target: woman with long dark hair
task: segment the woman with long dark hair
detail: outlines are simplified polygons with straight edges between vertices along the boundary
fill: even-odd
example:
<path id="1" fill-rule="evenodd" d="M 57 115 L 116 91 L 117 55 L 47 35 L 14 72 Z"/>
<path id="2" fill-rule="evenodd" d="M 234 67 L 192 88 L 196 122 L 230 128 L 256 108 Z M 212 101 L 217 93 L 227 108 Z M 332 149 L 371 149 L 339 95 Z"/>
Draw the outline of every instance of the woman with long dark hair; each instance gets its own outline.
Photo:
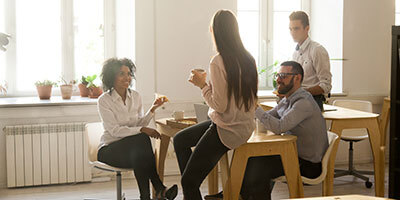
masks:
<path id="1" fill-rule="evenodd" d="M 135 78 L 134 74 L 136 70 L 134 63 L 128 59 L 124 59 L 110 58 L 104 62 L 101 76 L 104 90 L 107 91 L 98 99 L 98 108 L 104 129 L 98 153 L 98 160 L 114 167 L 133 169 L 139 188 L 141 200 L 150 200 L 150 195 L 149 180 L 151 181 L 156 191 L 156 199 L 166 199 L 171 200 L 175 198 L 177 194 L 177 186 L 175 185 L 167 190 L 160 179 L 156 170 L 155 159 L 151 144 L 150 137 L 158 139 L 161 137 L 157 130 L 147 127 L 154 115 L 155 110 L 163 104 L 166 99 L 161 97 L 154 100 L 152 107 L 144 114 L 140 94 L 136 91 L 130 88 L 132 78 Z"/>
<path id="2" fill-rule="evenodd" d="M 203 122 L 183 130 L 178 133 L 174 138 L 174 145 L 182 177 L 181 181 L 185 200 L 195 200 L 202 199 L 199 188 L 204 179 L 217 163 L 220 159 L 228 150 L 236 148 L 247 141 L 251 135 L 255 127 L 254 118 L 255 107 L 257 99 L 257 92 L 258 78 L 255 60 L 243 46 L 239 33 L 238 24 L 236 18 L 232 12 L 227 10 L 219 10 L 214 16 L 211 22 L 210 30 L 213 38 L 217 53 L 212 59 L 209 68 L 210 80 L 208 84 L 206 82 L 206 73 L 193 69 L 189 81 L 201 89 L 203 98 L 210 108 L 208 114 L 211 120 Z M 190 149 L 195 146 L 194 152 Z"/>

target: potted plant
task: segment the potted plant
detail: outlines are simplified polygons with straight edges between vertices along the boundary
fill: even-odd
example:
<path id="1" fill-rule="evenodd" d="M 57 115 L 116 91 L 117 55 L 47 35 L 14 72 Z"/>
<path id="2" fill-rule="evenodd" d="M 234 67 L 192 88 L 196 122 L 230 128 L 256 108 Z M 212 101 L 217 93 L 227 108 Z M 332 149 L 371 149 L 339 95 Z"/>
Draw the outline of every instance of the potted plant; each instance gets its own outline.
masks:
<path id="1" fill-rule="evenodd" d="M 57 84 L 56 83 L 49 80 L 45 80 L 43 81 L 39 81 L 35 82 L 35 83 L 39 97 L 41 100 L 50 99 L 51 95 L 52 86 L 57 86 Z"/>
<path id="2" fill-rule="evenodd" d="M 97 77 L 97 75 L 93 75 L 91 76 L 87 76 L 86 79 L 87 83 L 88 81 L 87 87 L 89 90 L 89 98 L 98 98 L 103 92 L 101 88 L 94 83 L 94 81 Z"/>
<path id="3" fill-rule="evenodd" d="M 80 96 L 83 97 L 88 97 L 89 93 L 89 89 L 87 88 L 88 82 L 86 80 L 87 77 L 83 76 L 82 75 L 81 82 L 78 86 L 80 92 Z"/>
<path id="4" fill-rule="evenodd" d="M 276 66 L 278 66 L 279 62 L 280 61 L 275 61 L 274 63 L 266 67 L 260 67 L 259 70 L 258 74 L 261 75 L 263 73 L 267 73 L 268 78 L 271 78 L 272 80 L 272 85 L 274 89 L 274 93 L 275 91 L 276 93 L 277 85 L 275 78 L 274 78 L 277 73 L 275 70 Z"/>
<path id="5" fill-rule="evenodd" d="M 76 82 L 75 80 L 74 80 L 67 82 L 62 76 L 61 79 L 62 85 L 60 85 L 61 95 L 62 95 L 62 99 L 71 99 L 72 94 L 73 90 L 73 87 Z"/>

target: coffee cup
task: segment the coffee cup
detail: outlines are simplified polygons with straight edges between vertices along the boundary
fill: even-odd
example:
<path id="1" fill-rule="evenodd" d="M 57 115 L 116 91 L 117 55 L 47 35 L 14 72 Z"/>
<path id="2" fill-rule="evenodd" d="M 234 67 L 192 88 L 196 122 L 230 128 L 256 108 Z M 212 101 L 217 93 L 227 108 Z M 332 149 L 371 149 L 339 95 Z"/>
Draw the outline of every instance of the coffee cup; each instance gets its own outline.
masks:
<path id="1" fill-rule="evenodd" d="M 267 133 L 267 130 L 260 120 L 256 119 L 256 129 L 257 131 L 255 132 L 260 133 Z"/>
<path id="2" fill-rule="evenodd" d="M 198 73 L 204 73 L 205 71 L 206 70 L 199 68 L 195 68 L 197 69 L 192 69 Z"/>
<path id="3" fill-rule="evenodd" d="M 172 116 L 176 121 L 184 119 L 184 111 L 174 111 L 172 114 Z"/>

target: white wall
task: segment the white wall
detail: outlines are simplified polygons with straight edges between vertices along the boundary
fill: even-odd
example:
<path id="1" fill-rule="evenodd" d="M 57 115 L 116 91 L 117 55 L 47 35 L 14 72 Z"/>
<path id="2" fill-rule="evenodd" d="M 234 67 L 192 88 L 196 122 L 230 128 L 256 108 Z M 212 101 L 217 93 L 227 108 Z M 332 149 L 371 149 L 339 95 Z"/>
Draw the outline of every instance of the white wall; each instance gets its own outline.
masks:
<path id="1" fill-rule="evenodd" d="M 349 1 L 344 1 L 343 56 L 349 60 L 345 61 L 343 67 L 343 81 L 344 91 L 351 95 L 389 95 L 390 87 L 391 36 L 391 26 L 395 24 L 394 5 L 394 0 L 353 0 Z"/>
<path id="2" fill-rule="evenodd" d="M 154 92 L 161 93 L 167 95 L 172 102 L 195 102 L 202 101 L 199 89 L 195 87 L 187 81 L 190 71 L 195 66 L 207 69 L 210 59 L 215 53 L 209 31 L 210 20 L 215 12 L 220 9 L 230 9 L 232 10 L 236 8 L 236 1 L 232 0 L 206 0 L 198 1 L 176 0 L 163 1 L 145 0 L 137 1 L 136 10 L 137 23 L 136 32 L 136 60 L 138 67 L 138 90 L 143 94 L 145 101 L 151 101 L 154 97 Z"/>

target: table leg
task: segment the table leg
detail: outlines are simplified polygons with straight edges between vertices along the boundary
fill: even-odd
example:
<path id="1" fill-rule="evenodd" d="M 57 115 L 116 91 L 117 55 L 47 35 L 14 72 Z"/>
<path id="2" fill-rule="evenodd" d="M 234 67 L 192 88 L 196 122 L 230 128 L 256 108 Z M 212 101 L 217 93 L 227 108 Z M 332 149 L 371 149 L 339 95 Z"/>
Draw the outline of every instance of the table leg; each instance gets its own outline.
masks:
<path id="1" fill-rule="evenodd" d="M 213 169 L 208 175 L 208 190 L 209 194 L 214 194 L 218 193 L 218 162 L 217 164 Z"/>
<path id="2" fill-rule="evenodd" d="M 384 146 L 381 150 L 381 140 L 380 142 L 381 137 L 379 128 L 378 119 L 376 118 L 374 119 L 370 119 L 366 120 L 365 124 L 367 128 L 372 151 L 374 160 L 374 167 L 375 175 L 374 173 L 375 183 L 375 195 L 381 197 L 385 196 L 384 195 L 384 175 L 385 171 L 384 166 L 384 154 L 383 157 L 381 158 L 382 151 L 384 153 Z"/>
<path id="3" fill-rule="evenodd" d="M 240 147 L 239 148 L 235 150 L 232 160 L 232 162 L 230 171 L 230 175 L 231 175 L 228 179 L 227 183 L 226 183 L 223 192 L 224 190 L 224 200 L 238 200 L 239 198 L 241 188 L 244 175 L 248 160 L 248 157 L 245 152 L 238 150 Z"/>
<path id="4" fill-rule="evenodd" d="M 222 184 L 223 188 L 224 188 L 229 176 L 229 167 L 230 169 L 229 165 L 228 152 L 224 154 L 221 159 L 219 163 L 220 163 L 221 173 Z"/>
<path id="5" fill-rule="evenodd" d="M 303 198 L 304 196 L 303 186 L 302 179 L 300 174 L 296 143 L 294 142 L 289 144 L 285 144 L 285 148 L 284 146 L 285 151 L 282 152 L 281 157 L 284 170 L 286 178 L 288 185 L 290 196 L 290 198 Z"/>
<path id="6" fill-rule="evenodd" d="M 325 196 L 331 196 L 333 193 L 334 170 L 334 166 L 336 157 L 337 150 L 339 145 L 340 139 L 342 133 L 343 127 L 341 120 L 332 120 L 331 129 L 331 131 L 337 134 L 338 136 L 338 142 L 335 143 L 333 147 L 331 153 L 328 163 L 327 169 L 327 173 L 322 185 L 322 195 Z"/>
<path id="7" fill-rule="evenodd" d="M 384 148 L 380 148 L 380 133 L 379 126 L 377 118 L 371 118 L 367 119 L 360 119 L 338 120 L 332 120 L 331 131 L 335 133 L 339 136 L 339 142 L 341 135 L 343 129 L 360 128 L 367 128 L 372 151 L 374 160 L 375 182 L 375 188 L 376 196 L 380 196 L 383 197 L 384 193 L 384 166 L 382 170 L 382 165 L 385 165 L 380 162 L 384 162 L 384 156 L 382 159 L 380 155 L 384 153 Z M 339 143 L 338 141 L 334 146 L 332 150 L 328 165 L 327 174 L 325 179 L 323 183 L 323 196 L 332 196 L 333 192 L 334 166 L 337 150 Z"/>
<path id="8" fill-rule="evenodd" d="M 155 156 L 156 162 L 156 166 L 158 174 L 161 180 L 162 182 L 164 178 L 164 173 L 165 161 L 168 150 L 169 143 L 170 141 L 170 137 L 165 135 L 161 135 L 161 139 L 157 140 L 156 141 Z"/>

